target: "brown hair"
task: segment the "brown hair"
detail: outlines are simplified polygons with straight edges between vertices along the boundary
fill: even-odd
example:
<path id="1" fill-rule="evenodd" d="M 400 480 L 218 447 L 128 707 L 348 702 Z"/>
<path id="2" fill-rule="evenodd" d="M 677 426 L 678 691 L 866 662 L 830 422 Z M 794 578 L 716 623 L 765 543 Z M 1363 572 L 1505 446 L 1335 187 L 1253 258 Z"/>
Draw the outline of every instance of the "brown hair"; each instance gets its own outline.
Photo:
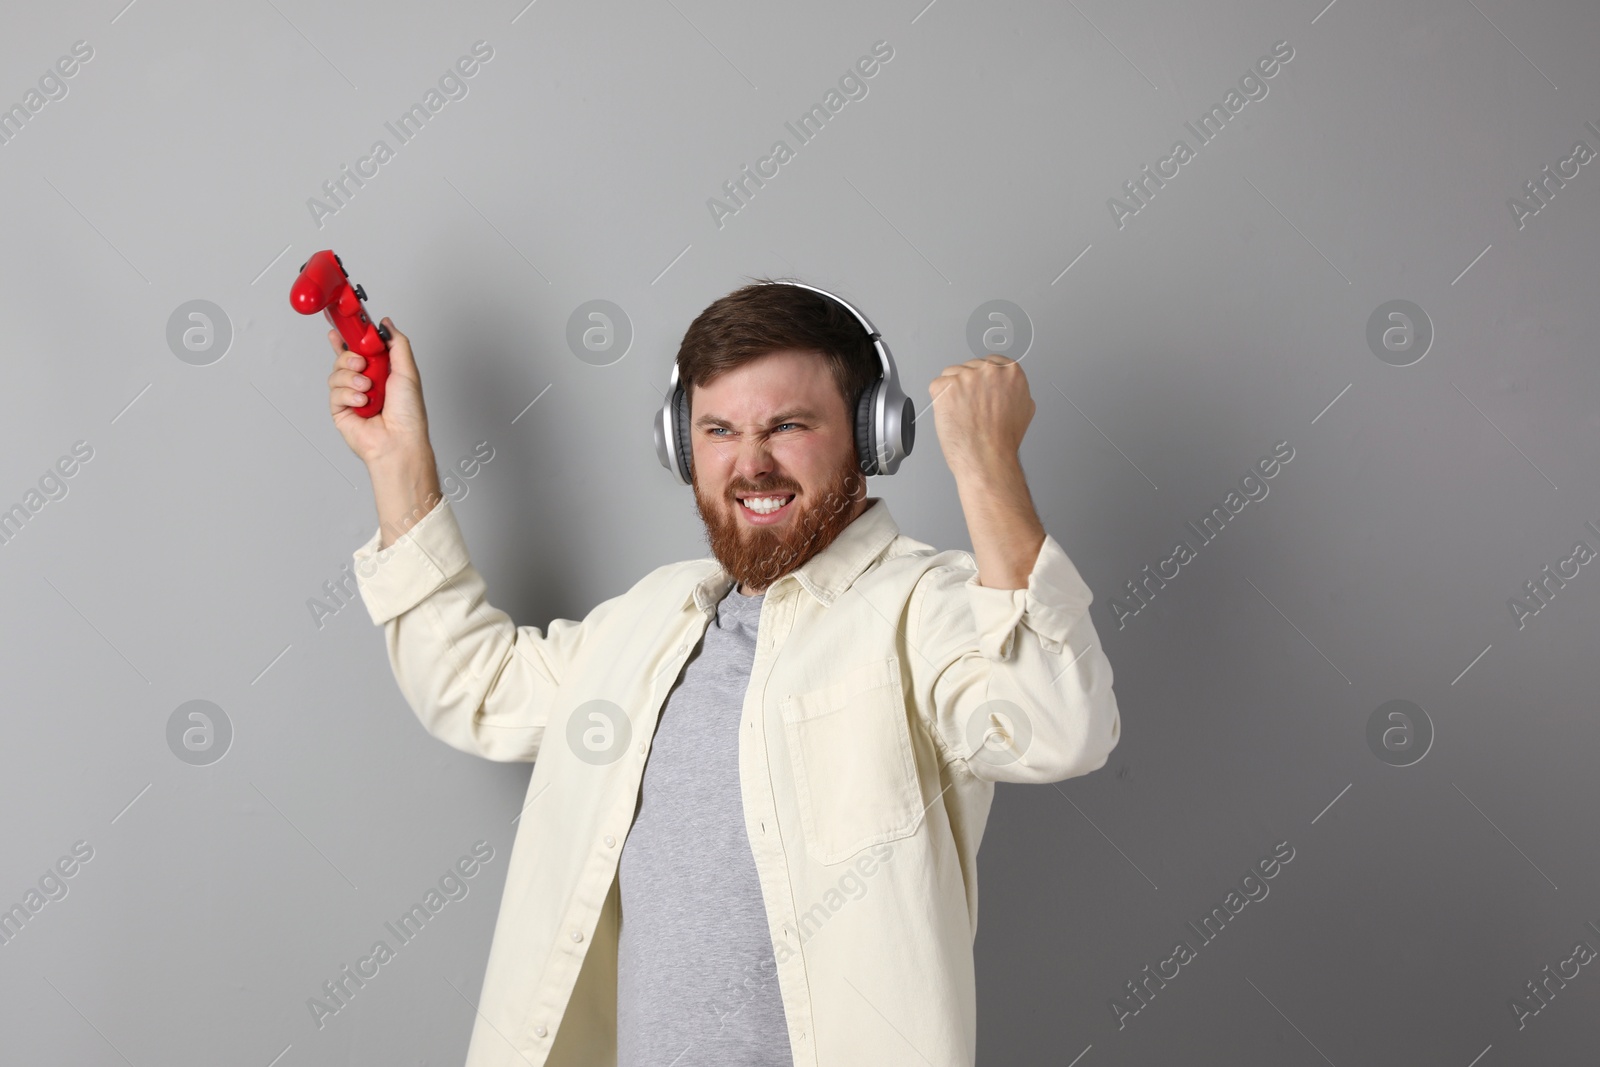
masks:
<path id="1" fill-rule="evenodd" d="M 882 368 L 871 339 L 857 318 L 836 301 L 808 289 L 772 282 L 796 280 L 760 278 L 714 301 L 695 318 L 682 339 L 676 360 L 685 395 L 692 400 L 694 386 L 708 386 L 724 373 L 773 352 L 785 349 L 815 350 L 822 355 L 843 398 L 847 419 L 852 421 L 860 394 L 881 376 Z"/>

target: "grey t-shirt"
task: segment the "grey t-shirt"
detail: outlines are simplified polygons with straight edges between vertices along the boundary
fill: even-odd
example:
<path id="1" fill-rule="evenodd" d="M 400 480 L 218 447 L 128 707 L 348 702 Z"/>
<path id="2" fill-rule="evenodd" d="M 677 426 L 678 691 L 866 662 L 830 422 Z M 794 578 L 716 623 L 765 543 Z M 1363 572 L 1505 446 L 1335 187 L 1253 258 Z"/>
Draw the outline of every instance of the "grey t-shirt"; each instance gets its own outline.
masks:
<path id="1" fill-rule="evenodd" d="M 663 708 L 643 776 L 638 808 L 619 861 L 620 924 L 618 954 L 618 1067 L 790 1067 L 792 1056 L 765 909 L 744 819 L 739 768 L 739 728 L 754 658 L 762 596 L 742 596 L 734 585 L 718 606 L 717 616 L 688 660 Z"/>

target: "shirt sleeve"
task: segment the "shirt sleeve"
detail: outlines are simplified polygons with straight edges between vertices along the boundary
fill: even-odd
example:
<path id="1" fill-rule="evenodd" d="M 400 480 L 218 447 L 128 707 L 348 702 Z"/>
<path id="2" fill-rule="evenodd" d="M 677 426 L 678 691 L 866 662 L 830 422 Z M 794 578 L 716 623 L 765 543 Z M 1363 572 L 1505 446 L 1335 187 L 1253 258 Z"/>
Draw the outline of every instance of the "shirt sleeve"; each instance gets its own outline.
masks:
<path id="1" fill-rule="evenodd" d="M 1046 784 L 1102 768 L 1120 736 L 1120 717 L 1112 687 L 1113 673 L 1088 612 L 1093 595 L 1060 545 L 1047 534 L 1024 588 L 1008 590 L 981 586 L 971 553 L 954 552 L 957 562 L 932 568 L 919 582 L 909 606 L 908 662 L 916 709 L 946 760 L 960 762 L 977 777 L 991 781 Z"/>
<path id="2" fill-rule="evenodd" d="M 354 552 L 356 583 L 373 623 L 383 627 L 389 660 L 401 693 L 429 733 L 460 750 L 496 761 L 534 761 L 564 672 L 600 609 L 582 622 L 554 619 L 544 632 L 532 626 L 515 626 L 507 613 L 487 603 L 485 582 L 473 565 L 449 501 L 445 498 L 387 549 L 379 549 L 381 530 Z"/>

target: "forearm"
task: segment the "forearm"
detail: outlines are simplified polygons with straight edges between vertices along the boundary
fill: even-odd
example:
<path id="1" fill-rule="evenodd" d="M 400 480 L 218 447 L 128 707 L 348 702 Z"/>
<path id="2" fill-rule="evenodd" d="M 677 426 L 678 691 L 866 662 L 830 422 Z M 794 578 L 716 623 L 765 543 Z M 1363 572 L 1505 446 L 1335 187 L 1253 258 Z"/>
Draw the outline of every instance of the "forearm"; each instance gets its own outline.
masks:
<path id="1" fill-rule="evenodd" d="M 1045 531 L 1032 502 L 1018 456 L 1001 460 L 992 460 L 955 471 L 957 486 L 978 567 L 979 581 L 983 586 L 1000 589 L 1025 589 L 1045 538 Z"/>
<path id="2" fill-rule="evenodd" d="M 442 497 L 434 454 L 430 447 L 423 451 L 398 457 L 369 465 L 369 473 L 372 483 L 381 533 L 380 548 L 388 548 L 434 508 Z"/>
<path id="3" fill-rule="evenodd" d="M 547 719 L 556 705 L 559 673 L 583 645 L 584 624 L 558 619 L 551 622 L 546 633 L 534 627 L 516 627 L 509 615 L 488 601 L 484 579 L 472 565 L 466 544 L 452 512 L 433 510 L 425 524 L 412 523 L 399 543 L 380 561 L 376 534 L 354 552 L 354 572 L 371 620 L 383 628 L 389 661 L 400 691 L 424 727 L 436 737 L 465 752 L 498 761 L 533 761 L 538 754 Z M 429 499 L 425 487 L 416 494 L 419 509 Z M 396 475 L 382 483 L 391 488 L 406 483 Z"/>

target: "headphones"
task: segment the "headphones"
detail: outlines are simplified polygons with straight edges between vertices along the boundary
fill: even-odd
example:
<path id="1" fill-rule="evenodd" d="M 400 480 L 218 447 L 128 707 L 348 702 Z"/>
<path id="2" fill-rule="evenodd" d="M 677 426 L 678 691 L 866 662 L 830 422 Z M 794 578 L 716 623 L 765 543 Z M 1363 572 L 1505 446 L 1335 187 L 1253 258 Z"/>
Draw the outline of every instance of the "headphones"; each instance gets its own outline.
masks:
<path id="1" fill-rule="evenodd" d="M 915 407 L 900 387 L 895 364 L 880 334 L 860 311 L 831 292 L 798 282 L 767 282 L 794 286 L 823 295 L 845 308 L 865 329 L 878 355 L 882 369 L 881 377 L 863 390 L 856 407 L 854 429 L 858 469 L 865 475 L 893 474 L 913 448 L 915 433 Z M 672 473 L 679 484 L 692 485 L 688 395 L 679 378 L 679 369 L 675 359 L 666 396 L 654 423 L 655 446 L 660 463 Z"/>

